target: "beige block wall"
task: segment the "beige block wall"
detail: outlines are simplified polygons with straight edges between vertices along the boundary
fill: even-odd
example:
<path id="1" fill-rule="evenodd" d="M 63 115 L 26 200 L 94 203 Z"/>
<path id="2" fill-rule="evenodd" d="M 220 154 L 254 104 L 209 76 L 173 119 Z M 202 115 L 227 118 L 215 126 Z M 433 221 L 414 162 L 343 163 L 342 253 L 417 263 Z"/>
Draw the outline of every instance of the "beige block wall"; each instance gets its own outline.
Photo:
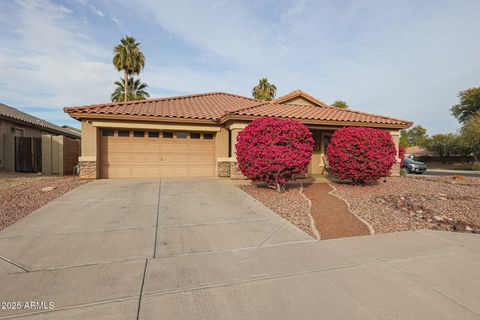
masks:
<path id="1" fill-rule="evenodd" d="M 64 137 L 62 136 L 52 136 L 52 173 L 58 175 L 63 175 L 63 141 Z"/>
<path id="2" fill-rule="evenodd" d="M 4 162 L 5 164 L 4 155 L 4 147 L 5 149 L 4 135 L 7 134 L 7 122 L 3 120 L 0 120 L 0 169 L 4 168 Z"/>
<path id="3" fill-rule="evenodd" d="M 51 135 L 42 135 L 42 173 L 46 175 L 51 175 L 52 173 L 52 142 Z"/>
<path id="4" fill-rule="evenodd" d="M 64 136 L 42 135 L 42 173 L 46 175 L 63 175 L 64 171 L 63 152 Z"/>
<path id="5" fill-rule="evenodd" d="M 15 169 L 15 140 L 13 135 L 11 134 L 5 133 L 2 135 L 3 139 L 3 145 L 1 149 L 3 150 L 3 160 L 2 158 L 3 168 L 7 171 L 14 171 Z"/>

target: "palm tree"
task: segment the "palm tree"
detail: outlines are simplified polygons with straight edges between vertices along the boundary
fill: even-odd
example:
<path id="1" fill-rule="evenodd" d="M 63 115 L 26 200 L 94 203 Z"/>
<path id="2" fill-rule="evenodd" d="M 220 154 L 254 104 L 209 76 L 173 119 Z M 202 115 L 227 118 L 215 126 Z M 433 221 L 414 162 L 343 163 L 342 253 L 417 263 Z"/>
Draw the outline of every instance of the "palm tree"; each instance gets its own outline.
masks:
<path id="1" fill-rule="evenodd" d="M 275 85 L 269 83 L 267 78 L 262 78 L 259 80 L 259 84 L 252 89 L 252 96 L 256 99 L 270 101 L 274 99 L 276 94 L 277 89 Z"/>
<path id="2" fill-rule="evenodd" d="M 349 106 L 345 101 L 339 100 L 334 101 L 331 105 L 332 106 L 343 109 L 349 108 Z"/>
<path id="3" fill-rule="evenodd" d="M 114 83 L 116 87 L 115 91 L 111 94 L 111 98 L 112 102 L 118 102 L 125 101 L 125 95 L 127 91 L 127 101 L 139 100 L 143 100 L 148 98 L 150 95 L 145 89 L 149 86 L 145 83 L 144 83 L 139 79 L 135 79 L 132 77 L 128 79 L 128 87 L 125 91 L 125 79 L 121 78 L 121 80 Z"/>
<path id="4" fill-rule="evenodd" d="M 136 42 L 134 38 L 127 35 L 121 39 L 121 43 L 114 47 L 113 53 L 114 51 L 113 63 L 118 71 L 124 71 L 124 86 L 128 90 L 125 90 L 124 95 L 124 101 L 127 101 L 129 96 L 128 91 L 129 87 L 127 84 L 129 75 L 138 75 L 144 67 L 145 61 L 145 57 L 143 53 L 140 48 L 140 43 Z"/>

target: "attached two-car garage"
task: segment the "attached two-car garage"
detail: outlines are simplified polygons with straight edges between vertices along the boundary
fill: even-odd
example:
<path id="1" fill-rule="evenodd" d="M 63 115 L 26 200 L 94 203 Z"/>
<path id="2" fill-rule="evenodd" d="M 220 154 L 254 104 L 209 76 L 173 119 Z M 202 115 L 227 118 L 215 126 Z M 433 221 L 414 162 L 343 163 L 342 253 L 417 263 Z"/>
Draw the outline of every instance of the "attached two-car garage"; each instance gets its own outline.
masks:
<path id="1" fill-rule="evenodd" d="M 168 177 L 204 177 L 215 176 L 215 133 L 199 132 L 164 131 L 153 130 L 131 129 L 119 129 L 101 128 L 100 133 L 99 159 L 100 163 L 100 178 L 135 178 Z"/>

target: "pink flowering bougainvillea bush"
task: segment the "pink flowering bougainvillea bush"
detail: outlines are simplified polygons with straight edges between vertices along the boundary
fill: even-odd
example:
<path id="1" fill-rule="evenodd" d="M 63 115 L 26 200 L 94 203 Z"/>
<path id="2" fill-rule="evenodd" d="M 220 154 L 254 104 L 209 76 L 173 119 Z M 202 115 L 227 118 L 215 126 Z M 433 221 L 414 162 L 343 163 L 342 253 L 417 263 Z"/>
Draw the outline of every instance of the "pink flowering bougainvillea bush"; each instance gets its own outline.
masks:
<path id="1" fill-rule="evenodd" d="M 237 138 L 237 142 L 236 147 L 238 166 L 242 173 L 249 179 L 255 182 L 265 182 L 268 186 L 276 189 L 280 192 L 284 191 L 287 182 L 295 179 L 295 175 L 306 173 L 308 165 L 311 159 L 314 141 L 311 133 L 306 126 L 297 121 L 285 119 L 269 118 L 260 118 L 253 121 L 240 132 Z"/>
<path id="2" fill-rule="evenodd" d="M 327 148 L 327 158 L 331 168 L 331 174 L 340 179 L 350 179 L 355 184 L 366 184 L 377 181 L 381 178 L 388 176 L 393 165 L 396 161 L 397 150 L 390 134 L 389 133 L 378 129 L 359 127 L 346 127 L 336 131 L 333 135 Z"/>

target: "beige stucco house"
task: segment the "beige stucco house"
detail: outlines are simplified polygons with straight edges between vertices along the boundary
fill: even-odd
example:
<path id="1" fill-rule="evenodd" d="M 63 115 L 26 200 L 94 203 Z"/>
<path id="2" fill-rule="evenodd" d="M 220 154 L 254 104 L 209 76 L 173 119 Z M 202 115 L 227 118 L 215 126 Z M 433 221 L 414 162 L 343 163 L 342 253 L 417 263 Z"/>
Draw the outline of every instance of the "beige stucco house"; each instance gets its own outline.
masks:
<path id="1" fill-rule="evenodd" d="M 250 122 L 259 117 L 275 117 L 296 119 L 306 125 L 313 133 L 315 144 L 312 160 L 309 166 L 309 174 L 320 174 L 323 170 L 325 149 L 333 132 L 339 128 L 346 126 L 365 126 L 378 128 L 390 132 L 398 148 L 399 130 L 410 127 L 411 122 L 379 115 L 370 114 L 349 109 L 341 109 L 330 106 L 302 91 L 298 90 L 270 102 L 262 101 L 237 95 L 219 92 L 146 100 L 63 108 L 70 116 L 80 121 L 82 125 L 82 152 L 80 160 L 82 178 L 116 178 L 229 176 L 233 178 L 241 176 L 236 167 L 235 143 L 238 133 Z M 399 168 L 397 164 L 391 174 L 398 173 Z"/>
<path id="2" fill-rule="evenodd" d="M 18 147 L 20 138 L 38 139 L 38 150 L 34 151 L 33 145 L 29 145 L 27 152 L 30 152 L 24 156 L 38 158 L 38 165 L 27 172 L 41 172 L 48 175 L 54 174 L 59 175 L 64 175 L 73 174 L 73 168 L 78 162 L 78 156 L 80 152 L 79 146 L 79 142 L 81 135 L 80 131 L 73 128 L 61 127 L 12 107 L 4 104 L 0 103 L 0 170 L 9 171 L 20 171 L 25 172 L 25 168 L 18 169 Z M 38 156 L 33 153 L 38 151 Z"/>

